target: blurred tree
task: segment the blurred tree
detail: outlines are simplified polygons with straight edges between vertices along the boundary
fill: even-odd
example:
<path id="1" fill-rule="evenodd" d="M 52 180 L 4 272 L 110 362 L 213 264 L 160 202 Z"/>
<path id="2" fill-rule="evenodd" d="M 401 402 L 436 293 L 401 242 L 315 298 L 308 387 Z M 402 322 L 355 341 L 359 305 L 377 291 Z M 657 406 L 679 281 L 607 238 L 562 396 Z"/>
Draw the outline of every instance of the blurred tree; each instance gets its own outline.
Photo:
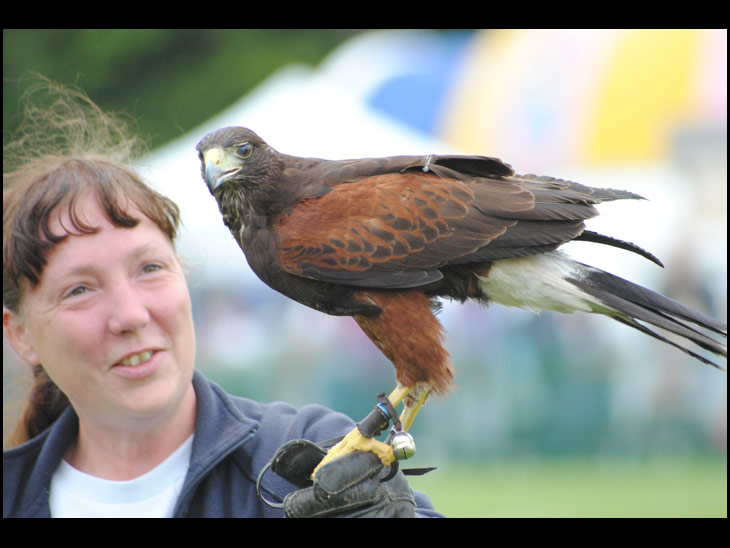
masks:
<path id="1" fill-rule="evenodd" d="M 64 84 L 77 85 L 105 110 L 126 112 L 138 120 L 140 133 L 154 148 L 184 133 L 237 100 L 280 67 L 292 63 L 318 64 L 335 46 L 360 31 L 327 29 L 71 29 L 3 29 L 3 138 L 17 126 L 19 99 L 28 83 L 23 79 L 34 72 Z"/>

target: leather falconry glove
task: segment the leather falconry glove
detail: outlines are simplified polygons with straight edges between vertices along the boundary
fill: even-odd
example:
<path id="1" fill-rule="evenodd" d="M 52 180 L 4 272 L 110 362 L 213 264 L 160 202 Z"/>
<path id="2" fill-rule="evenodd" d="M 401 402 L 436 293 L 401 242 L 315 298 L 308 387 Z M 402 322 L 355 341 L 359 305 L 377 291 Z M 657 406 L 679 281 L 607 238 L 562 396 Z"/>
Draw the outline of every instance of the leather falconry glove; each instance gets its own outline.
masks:
<path id="1" fill-rule="evenodd" d="M 314 482 L 310 479 L 311 473 L 327 452 L 309 440 L 294 440 L 283 445 L 269 463 L 272 471 L 300 488 L 286 495 L 282 505 L 286 517 L 292 518 L 313 517 L 415 517 L 415 501 L 413 493 L 402 471 L 393 472 L 392 467 L 385 467 L 374 453 L 357 451 L 326 464 L 317 472 Z M 259 476 L 259 483 L 267 468 Z M 272 504 L 264 499 L 267 504 Z"/>

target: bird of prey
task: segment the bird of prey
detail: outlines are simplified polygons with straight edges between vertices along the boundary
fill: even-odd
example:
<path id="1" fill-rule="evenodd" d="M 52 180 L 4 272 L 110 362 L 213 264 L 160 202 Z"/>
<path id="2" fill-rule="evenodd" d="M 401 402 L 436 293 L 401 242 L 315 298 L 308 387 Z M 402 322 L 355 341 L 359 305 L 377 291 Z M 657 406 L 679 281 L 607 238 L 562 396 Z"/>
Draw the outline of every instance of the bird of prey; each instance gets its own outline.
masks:
<path id="1" fill-rule="evenodd" d="M 225 127 L 206 135 L 197 146 L 203 178 L 217 202 L 224 221 L 244 253 L 251 268 L 263 282 L 293 300 L 327 314 L 351 316 L 395 367 L 397 387 L 388 397 L 393 406 L 405 404 L 399 420 L 406 431 L 429 393 L 446 394 L 452 385 L 454 370 L 443 344 L 444 332 L 434 313 L 440 298 L 493 302 L 534 310 L 546 309 L 569 313 L 576 311 L 603 314 L 676 347 L 703 362 L 720 367 L 688 346 L 689 342 L 726 358 L 726 345 L 697 328 L 727 337 L 727 326 L 695 310 L 621 278 L 573 260 L 557 248 L 576 239 L 633 251 L 660 265 L 658 259 L 636 245 L 586 230 L 584 221 L 599 214 L 594 206 L 606 201 L 642 198 L 631 192 L 590 187 L 552 177 L 515 174 L 511 166 L 492 157 L 447 155 L 403 156 L 335 161 L 291 156 L 277 152 L 249 128 Z M 391 447 L 364 437 L 355 429 L 327 455 L 329 459 L 356 449 L 372 450 L 386 465 L 394 461 Z M 671 332 L 667 337 L 647 327 L 647 323 Z"/>

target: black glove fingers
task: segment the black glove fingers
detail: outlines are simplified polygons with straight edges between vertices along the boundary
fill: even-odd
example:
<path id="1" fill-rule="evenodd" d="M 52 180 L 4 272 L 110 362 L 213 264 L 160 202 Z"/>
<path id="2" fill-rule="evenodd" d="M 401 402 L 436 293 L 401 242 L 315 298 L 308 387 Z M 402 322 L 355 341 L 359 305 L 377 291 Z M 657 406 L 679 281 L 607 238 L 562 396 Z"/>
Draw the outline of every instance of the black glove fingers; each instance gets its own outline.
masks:
<path id="1" fill-rule="evenodd" d="M 350 488 L 380 473 L 384 469 L 377 455 L 367 452 L 355 452 L 342 457 L 324 466 L 317 472 L 315 485 L 323 492 L 323 496 L 334 495 Z"/>
<path id="2" fill-rule="evenodd" d="M 318 470 L 313 485 L 310 477 L 311 471 L 324 455 L 325 451 L 320 446 L 305 440 L 294 440 L 283 445 L 259 475 L 257 486 L 260 492 L 261 479 L 267 468 L 301 488 L 288 494 L 282 504 L 273 504 L 263 499 L 270 506 L 283 507 L 286 516 L 291 518 L 312 517 L 415 517 L 415 498 L 402 471 L 394 471 L 392 467 L 384 467 L 378 457 L 372 453 L 358 451 L 335 460 Z"/>

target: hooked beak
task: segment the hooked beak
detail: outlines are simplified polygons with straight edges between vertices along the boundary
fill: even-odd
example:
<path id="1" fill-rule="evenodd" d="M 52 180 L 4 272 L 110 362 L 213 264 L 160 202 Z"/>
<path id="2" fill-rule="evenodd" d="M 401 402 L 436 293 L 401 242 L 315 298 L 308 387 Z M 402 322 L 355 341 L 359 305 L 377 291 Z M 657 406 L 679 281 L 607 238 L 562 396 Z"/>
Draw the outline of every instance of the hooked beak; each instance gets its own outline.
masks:
<path id="1" fill-rule="evenodd" d="M 207 185 L 212 192 L 214 190 L 241 170 L 241 164 L 234 161 L 220 148 L 215 147 L 208 150 L 203 154 L 204 176 Z"/>

